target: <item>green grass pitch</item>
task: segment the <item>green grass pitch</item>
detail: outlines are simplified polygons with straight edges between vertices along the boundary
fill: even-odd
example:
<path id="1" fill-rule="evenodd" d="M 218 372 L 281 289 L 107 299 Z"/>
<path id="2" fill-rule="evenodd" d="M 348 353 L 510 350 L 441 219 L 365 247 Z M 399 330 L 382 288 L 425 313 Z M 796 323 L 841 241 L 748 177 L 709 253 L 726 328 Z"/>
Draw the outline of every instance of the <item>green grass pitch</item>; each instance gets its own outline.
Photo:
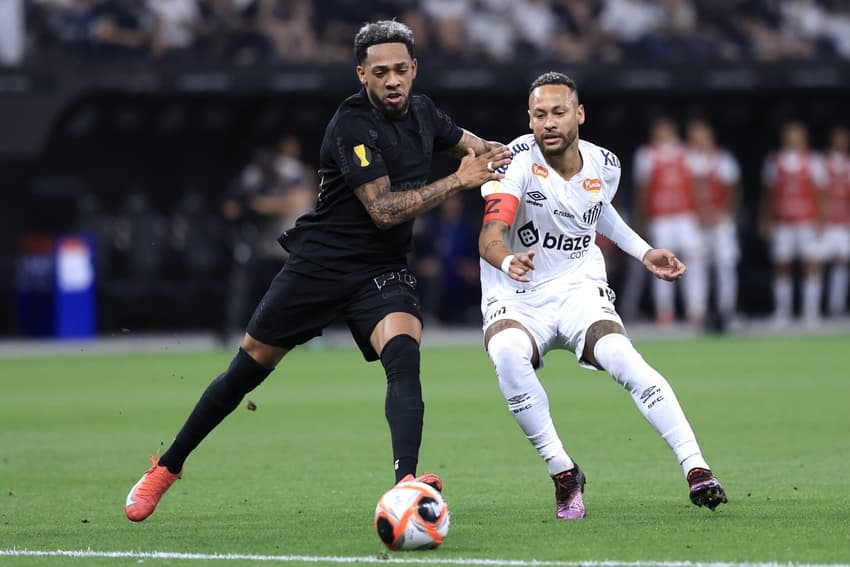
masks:
<path id="1" fill-rule="evenodd" d="M 850 337 L 772 338 L 738 338 L 638 343 L 640 351 L 673 385 L 708 459 L 727 490 L 730 502 L 713 513 L 690 505 L 684 480 L 671 452 L 640 415 L 628 394 L 606 374 L 580 369 L 569 352 L 551 353 L 540 376 L 550 396 L 554 419 L 568 450 L 588 474 L 585 522 L 559 522 L 554 519 L 553 488 L 545 468 L 505 408 L 489 361 L 481 348 L 429 348 L 426 343 L 422 358 L 426 421 L 419 468 L 441 474 L 453 521 L 445 545 L 433 552 L 389 554 L 390 558 L 456 561 L 464 559 L 583 562 L 620 561 L 660 562 L 671 561 L 749 563 L 774 562 L 850 564 Z M 248 412 L 244 403 L 191 455 L 183 475 L 148 521 L 135 525 L 123 517 L 124 496 L 147 465 L 146 456 L 169 442 L 208 382 L 224 368 L 233 353 L 50 356 L 0 359 L 0 550 L 76 550 L 254 554 L 268 556 L 380 557 L 385 551 L 372 525 L 375 502 L 392 483 L 388 432 L 383 413 L 384 379 L 380 363 L 365 364 L 355 349 L 327 350 L 295 350 L 260 388 L 248 396 L 258 408 Z M 0 566 L 221 564 L 256 565 L 256 561 L 231 561 L 119 558 L 24 557 L 0 554 Z"/>

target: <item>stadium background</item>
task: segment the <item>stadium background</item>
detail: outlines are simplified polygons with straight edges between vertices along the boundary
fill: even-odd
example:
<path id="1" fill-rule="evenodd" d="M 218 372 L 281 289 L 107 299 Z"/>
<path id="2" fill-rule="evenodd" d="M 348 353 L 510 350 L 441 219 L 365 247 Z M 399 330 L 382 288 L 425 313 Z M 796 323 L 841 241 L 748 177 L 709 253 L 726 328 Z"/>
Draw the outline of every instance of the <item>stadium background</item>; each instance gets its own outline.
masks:
<path id="1" fill-rule="evenodd" d="M 380 17 L 395 17 L 415 27 L 420 67 L 415 89 L 429 95 L 464 127 L 488 138 L 506 142 L 527 130 L 526 85 L 541 72 L 554 68 L 575 77 L 589 117 L 581 136 L 614 150 L 625 166 L 617 204 L 627 214 L 631 208 L 632 158 L 654 116 L 669 114 L 681 125 L 690 117 L 703 116 L 716 128 L 719 142 L 733 152 L 742 165 L 742 199 L 737 219 L 742 250 L 739 310 L 755 320 L 772 310 L 768 249 L 755 228 L 763 158 L 778 145 L 779 128 L 786 119 L 799 119 L 809 127 L 813 147 L 824 148 L 831 127 L 850 124 L 849 2 L 752 0 L 643 2 L 638 0 L 517 1 L 289 2 L 238 0 L 91 0 L 78 2 L 5 0 L 0 5 L 0 185 L 3 189 L 0 234 L 0 335 L 21 335 L 20 270 L 24 237 L 86 231 L 96 241 L 97 332 L 190 330 L 219 332 L 223 330 L 232 262 L 232 228 L 221 218 L 220 205 L 230 186 L 258 149 L 272 146 L 282 134 L 294 134 L 302 144 L 302 162 L 315 171 L 323 129 L 339 102 L 357 89 L 350 44 L 359 23 Z M 156 13 L 164 2 L 185 6 L 197 24 L 190 36 L 158 41 Z M 468 290 L 449 318 L 432 301 L 429 315 L 445 324 L 476 326 L 477 297 Z M 480 201 L 473 191 L 464 195 L 464 218 L 473 234 L 480 219 Z M 613 287 L 621 293 L 624 259 L 615 249 L 608 256 Z M 196 234 L 178 241 L 173 228 L 186 218 Z M 453 161 L 437 159 L 434 178 L 452 171 Z M 648 292 L 644 294 L 634 318 L 649 318 Z M 120 225 L 143 239 L 120 241 L 116 227 Z M 201 197 L 192 209 L 185 208 L 187 193 Z M 141 213 L 131 195 L 143 196 L 148 205 Z"/>

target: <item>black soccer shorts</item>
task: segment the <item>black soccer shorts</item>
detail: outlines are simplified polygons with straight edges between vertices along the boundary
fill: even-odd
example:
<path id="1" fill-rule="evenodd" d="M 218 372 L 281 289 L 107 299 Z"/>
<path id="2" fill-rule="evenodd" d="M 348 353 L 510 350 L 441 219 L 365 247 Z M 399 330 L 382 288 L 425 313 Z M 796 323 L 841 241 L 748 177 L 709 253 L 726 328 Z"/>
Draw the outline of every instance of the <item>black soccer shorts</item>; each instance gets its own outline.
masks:
<path id="1" fill-rule="evenodd" d="M 396 312 L 409 313 L 422 321 L 420 302 L 417 291 L 417 280 L 404 264 L 379 267 L 364 266 L 363 273 L 345 273 L 330 269 L 291 255 L 284 268 L 275 276 L 248 323 L 247 332 L 256 339 L 264 343 L 290 349 L 320 335 L 327 326 L 339 319 L 343 319 L 366 360 L 373 361 L 380 358 L 370 344 L 370 336 L 375 327 L 386 315 Z"/>

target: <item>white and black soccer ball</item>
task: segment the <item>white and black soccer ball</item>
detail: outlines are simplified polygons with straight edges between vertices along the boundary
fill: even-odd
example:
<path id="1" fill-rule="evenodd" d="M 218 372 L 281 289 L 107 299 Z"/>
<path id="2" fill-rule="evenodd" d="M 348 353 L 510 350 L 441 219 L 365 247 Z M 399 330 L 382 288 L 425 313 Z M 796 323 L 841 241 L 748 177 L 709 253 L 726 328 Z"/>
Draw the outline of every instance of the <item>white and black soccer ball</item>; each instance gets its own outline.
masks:
<path id="1" fill-rule="evenodd" d="M 450 517 L 447 505 L 440 493 L 428 484 L 416 481 L 400 482 L 382 496 L 377 505 L 375 513 L 375 527 L 379 537 L 389 549 L 398 551 L 409 550 L 434 549 L 442 543 L 448 532 Z"/>

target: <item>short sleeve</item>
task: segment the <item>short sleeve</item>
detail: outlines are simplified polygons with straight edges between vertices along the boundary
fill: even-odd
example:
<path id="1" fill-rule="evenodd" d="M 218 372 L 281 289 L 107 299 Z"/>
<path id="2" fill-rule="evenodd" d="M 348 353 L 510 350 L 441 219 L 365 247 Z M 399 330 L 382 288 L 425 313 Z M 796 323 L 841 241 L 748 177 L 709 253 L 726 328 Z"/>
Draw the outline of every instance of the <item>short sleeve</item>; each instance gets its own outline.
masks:
<path id="1" fill-rule="evenodd" d="M 377 146 L 377 128 L 368 118 L 361 116 L 349 116 L 340 118 L 333 133 L 333 142 L 335 146 L 334 158 L 345 181 L 346 185 L 353 189 L 373 180 L 387 175 L 386 165 Z"/>
<path id="2" fill-rule="evenodd" d="M 434 124 L 434 136 L 433 149 L 437 152 L 447 150 L 456 146 L 459 142 L 463 134 L 463 130 L 457 126 L 451 117 L 436 106 L 433 102 L 428 99 L 431 107 Z"/>
<path id="3" fill-rule="evenodd" d="M 722 181 L 729 185 L 734 185 L 738 183 L 740 178 L 740 169 L 737 161 L 729 151 L 723 153 L 719 174 Z"/>
<path id="4" fill-rule="evenodd" d="M 818 189 L 824 189 L 829 185 L 828 174 L 825 162 L 820 155 L 814 155 L 811 160 L 811 173 L 813 181 Z"/>
<path id="5" fill-rule="evenodd" d="M 652 170 L 652 161 L 650 151 L 645 147 L 641 147 L 636 152 L 634 160 L 634 181 L 636 185 L 642 185 L 648 181 Z"/>
<path id="6" fill-rule="evenodd" d="M 488 181 L 481 188 L 481 194 L 483 198 L 487 197 L 494 194 L 509 194 L 514 196 L 521 201 L 525 185 L 525 173 L 528 169 L 527 162 L 524 166 L 525 160 L 519 159 L 515 159 L 508 166 L 504 173 L 505 177 L 501 180 Z"/>

